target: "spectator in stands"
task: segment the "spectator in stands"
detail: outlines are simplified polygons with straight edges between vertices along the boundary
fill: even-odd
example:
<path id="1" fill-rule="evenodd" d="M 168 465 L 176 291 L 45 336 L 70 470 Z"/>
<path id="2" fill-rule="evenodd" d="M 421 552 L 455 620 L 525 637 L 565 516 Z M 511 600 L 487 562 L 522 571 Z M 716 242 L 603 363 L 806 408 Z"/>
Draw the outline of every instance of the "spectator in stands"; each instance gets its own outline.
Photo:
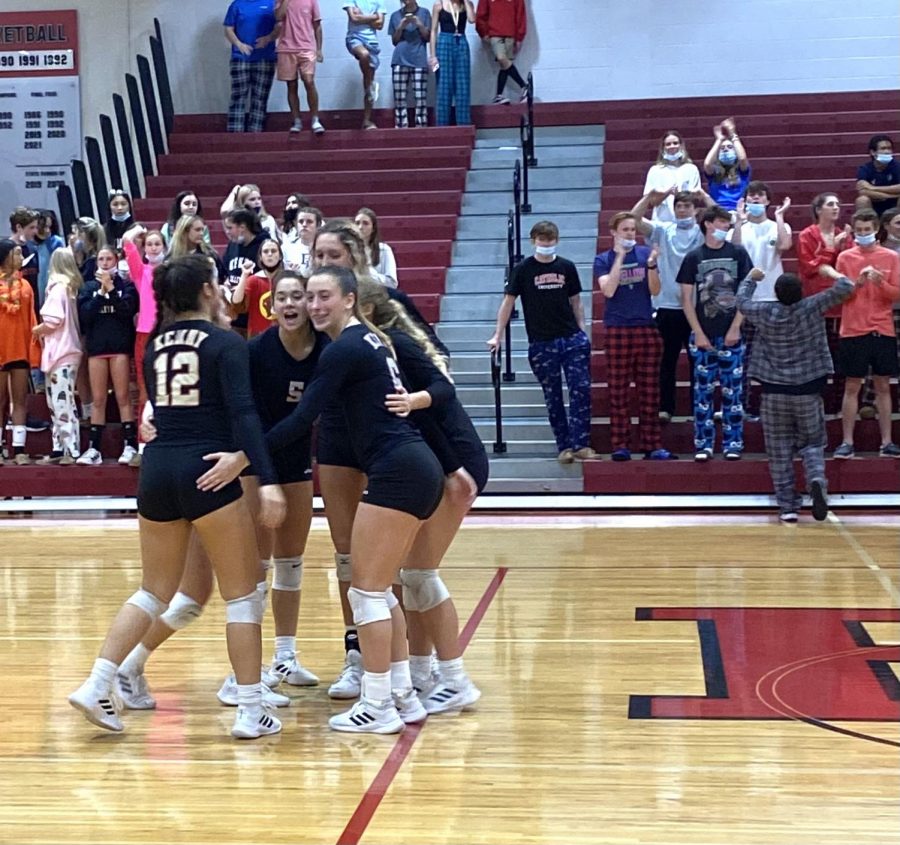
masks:
<path id="1" fill-rule="evenodd" d="M 630 413 L 629 389 L 634 382 L 638 403 L 640 442 L 646 460 L 668 460 L 673 456 L 662 447 L 659 415 L 659 377 L 662 342 L 654 322 L 651 298 L 660 294 L 660 280 L 657 272 L 648 279 L 648 268 L 656 271 L 658 252 L 637 243 L 637 217 L 630 212 L 620 212 L 611 217 L 610 226 L 614 246 L 595 258 L 593 274 L 606 300 L 603 316 L 609 397 L 612 461 L 627 461 L 632 458 L 629 447 Z"/>
<path id="2" fill-rule="evenodd" d="M 658 252 L 657 267 L 661 290 L 652 299 L 657 327 L 662 339 L 662 351 L 659 373 L 659 416 L 662 421 L 669 422 L 676 412 L 677 365 L 682 349 L 688 350 L 691 330 L 682 306 L 681 291 L 677 276 L 684 257 L 703 243 L 704 237 L 695 217 L 695 194 L 689 191 L 680 191 L 673 196 L 674 222 L 663 222 L 657 219 L 645 219 L 644 215 L 653 203 L 659 204 L 670 196 L 669 192 L 651 191 L 636 204 L 632 211 L 638 222 L 638 230 Z M 693 384 L 693 359 L 688 355 L 689 383 Z"/>
<path id="3" fill-rule="evenodd" d="M 380 87 L 374 76 L 380 64 L 380 47 L 376 33 L 383 28 L 386 10 L 382 0 L 355 0 L 355 2 L 345 2 L 342 6 L 348 17 L 348 27 L 345 43 L 348 50 L 358 62 L 362 76 L 364 96 L 364 108 L 363 129 L 369 130 L 378 128 L 372 120 L 372 109 L 379 96 Z"/>
<path id="4" fill-rule="evenodd" d="M 840 214 L 840 200 L 833 192 L 823 192 L 816 196 L 811 204 L 812 224 L 799 232 L 797 243 L 798 273 L 802 282 L 804 296 L 808 297 L 829 287 L 838 254 L 844 249 L 851 245 L 851 229 L 848 223 L 842 232 L 836 227 Z M 824 394 L 825 412 L 831 414 L 840 412 L 843 393 L 843 379 L 836 375 Z M 832 357 L 836 362 L 840 325 L 840 309 L 835 308 L 825 314 L 826 332 Z"/>
<path id="5" fill-rule="evenodd" d="M 387 287 L 398 288 L 398 277 L 396 261 L 392 248 L 380 239 L 377 215 L 369 208 L 363 207 L 357 212 L 354 221 L 361 234 L 366 247 L 366 254 L 370 264 L 373 276 Z"/>
<path id="6" fill-rule="evenodd" d="M 719 207 L 735 211 L 739 199 L 743 197 L 748 183 L 751 179 L 751 167 L 745 150 L 739 138 L 733 119 L 729 118 L 713 127 L 714 141 L 704 161 L 704 168 L 708 181 L 708 193 Z"/>
<path id="7" fill-rule="evenodd" d="M 301 207 L 294 208 L 286 205 L 282 230 L 282 247 L 285 268 L 308 278 L 312 271 L 312 247 L 316 233 L 323 222 L 323 216 L 319 209 L 304 203 Z M 288 198 L 288 204 L 307 198 L 293 195 Z"/>
<path id="8" fill-rule="evenodd" d="M 883 213 L 881 217 L 881 229 L 879 235 L 882 246 L 895 252 L 900 256 L 900 208 L 896 207 Z M 894 303 L 893 312 L 894 323 L 898 341 L 898 358 L 900 358 L 900 300 Z M 872 401 L 874 402 L 874 395 Z"/>
<path id="9" fill-rule="evenodd" d="M 653 206 L 652 219 L 656 222 L 673 222 L 677 219 L 674 211 L 675 195 L 681 192 L 698 192 L 701 187 L 700 174 L 696 165 L 692 162 L 682 137 L 677 131 L 671 130 L 662 137 L 656 162 L 648 170 L 643 193 L 645 197 L 653 192 L 664 195 L 664 199 Z"/>
<path id="10" fill-rule="evenodd" d="M 225 266 L 225 275 L 220 281 L 226 301 L 231 302 L 232 295 L 241 278 L 246 259 L 253 263 L 255 273 L 260 247 L 268 237 L 267 232 L 261 226 L 257 215 L 246 209 L 238 209 L 226 217 L 226 231 L 230 240 L 222 260 Z M 243 335 L 246 335 L 247 317 L 246 313 L 238 313 L 231 325 Z"/>
<path id="11" fill-rule="evenodd" d="M 526 35 L 527 27 L 527 17 L 524 0 L 479 0 L 475 24 L 478 35 L 490 46 L 493 56 L 500 67 L 493 104 L 508 105 L 510 101 L 505 95 L 506 82 L 511 78 L 521 89 L 519 99 L 521 103 L 527 101 L 527 84 L 520 74 L 514 63 Z"/>
<path id="12" fill-rule="evenodd" d="M 232 304 L 237 313 L 247 313 L 247 339 L 260 335 L 274 323 L 275 317 L 272 308 L 272 291 L 274 283 L 284 268 L 283 255 L 278 242 L 267 238 L 260 246 L 256 263 L 249 259 L 244 259 L 241 268 L 241 277 L 232 295 Z"/>
<path id="13" fill-rule="evenodd" d="M 764 275 L 754 289 L 755 301 L 776 302 L 775 281 L 784 273 L 780 255 L 792 247 L 792 235 L 790 227 L 784 220 L 784 215 L 790 207 L 790 198 L 786 196 L 774 213 L 774 220 L 767 217 L 767 209 L 772 199 L 772 189 L 764 182 L 755 180 L 749 183 L 744 198 L 738 203 L 736 224 L 730 233 L 731 243 L 743 245 L 750 256 L 753 267 L 760 269 Z M 745 409 L 745 419 L 757 417 L 759 413 L 758 397 L 750 389 L 748 374 L 753 353 L 755 330 L 755 322 L 745 322 L 742 327 L 744 350 L 743 404 Z"/>
<path id="14" fill-rule="evenodd" d="M 692 328 L 690 351 L 694 361 L 694 379 L 695 461 L 706 462 L 712 458 L 715 440 L 714 393 L 717 379 L 721 386 L 723 430 L 722 441 L 725 460 L 740 460 L 743 449 L 743 408 L 741 402 L 741 385 L 743 377 L 743 347 L 741 339 L 742 315 L 737 311 L 735 298 L 739 282 L 749 274 L 752 264 L 746 250 L 727 241 L 731 214 L 721 207 L 713 206 L 702 213 L 700 223 L 704 236 L 703 244 L 686 255 L 677 278 L 682 287 L 682 303 L 685 315 Z"/>
<path id="15" fill-rule="evenodd" d="M 96 267 L 96 256 L 100 248 L 106 245 L 105 231 L 98 221 L 90 217 L 83 216 L 78 218 L 72 226 L 72 230 L 69 239 L 69 245 L 78 264 L 79 270 L 85 280 L 94 278 Z"/>
<path id="16" fill-rule="evenodd" d="M 134 223 L 132 203 L 131 197 L 123 190 L 118 188 L 110 191 L 108 197 L 108 219 L 104 227 L 107 244 L 114 247 L 117 251 L 121 249 L 123 235 Z"/>
<path id="17" fill-rule="evenodd" d="M 288 102 L 292 117 L 291 134 L 302 131 L 298 85 L 298 73 L 302 80 L 306 91 L 311 121 L 310 127 L 315 134 L 322 134 L 325 130 L 318 116 L 319 102 L 315 79 L 316 62 L 323 62 L 323 37 L 318 0 L 276 0 L 275 15 L 281 26 L 276 46 L 277 58 L 277 75 L 279 80 L 286 82 Z"/>
<path id="18" fill-rule="evenodd" d="M 178 222 L 185 216 L 203 216 L 202 205 L 198 197 L 194 191 L 186 190 L 178 193 L 174 200 L 166 221 L 160 231 L 167 246 L 171 243 Z M 207 227 L 204 232 L 204 239 L 207 243 L 211 243 L 211 237 Z"/>
<path id="19" fill-rule="evenodd" d="M 440 0 L 433 5 L 430 45 L 431 52 L 430 63 L 432 70 L 438 71 L 435 114 L 437 126 L 450 125 L 451 107 L 455 107 L 455 125 L 471 125 L 470 103 L 471 91 L 471 64 L 469 47 L 465 32 L 467 21 L 475 21 L 475 11 L 471 0 Z"/>
<path id="20" fill-rule="evenodd" d="M 269 237 L 275 240 L 280 240 L 280 231 L 276 220 L 265 209 L 259 187 L 253 183 L 243 185 L 235 185 L 220 207 L 220 213 L 224 218 L 229 212 L 241 209 L 250 210 L 258 216 L 261 227 L 267 231 Z"/>
<path id="21" fill-rule="evenodd" d="M 38 255 L 39 266 L 38 285 L 39 302 L 43 304 L 48 280 L 50 259 L 53 253 L 58 249 L 65 246 L 65 242 L 60 235 L 59 224 L 55 212 L 48 209 L 37 209 L 38 225 L 33 242 Z"/>
<path id="22" fill-rule="evenodd" d="M 590 340 L 586 334 L 583 308 L 580 296 L 582 290 L 576 267 L 572 262 L 557 255 L 559 231 L 555 223 L 541 220 L 532 227 L 530 235 L 535 254 L 515 267 L 506 286 L 505 294 L 498 313 L 495 332 L 486 343 L 492 351 L 499 348 L 502 334 L 514 308 L 516 298 L 520 296 L 529 345 L 528 352 L 529 363 L 542 389 L 556 443 L 559 462 L 565 464 L 598 456 L 589 445 L 591 409 L 590 392 Z M 567 416 L 562 394 L 562 375 L 564 371 L 569 392 L 569 407 Z"/>
<path id="23" fill-rule="evenodd" d="M 857 169 L 857 190 L 856 209 L 872 208 L 880 215 L 900 202 L 900 166 L 893 154 L 893 142 L 889 136 L 880 134 L 870 138 L 868 150 L 871 159 Z"/>
<path id="24" fill-rule="evenodd" d="M 834 457 L 845 459 L 854 457 L 853 434 L 858 406 L 858 396 L 863 380 L 871 369 L 881 439 L 880 456 L 900 458 L 900 449 L 891 439 L 891 411 L 890 378 L 900 374 L 897 352 L 897 341 L 893 318 L 893 305 L 900 297 L 900 255 L 877 244 L 878 216 L 872 209 L 861 209 L 853 215 L 852 222 L 855 245 L 838 255 L 836 272 L 856 281 L 857 287 L 852 297 L 843 304 L 841 319 L 839 351 L 840 369 L 846 379 L 842 409 L 842 442 L 834 452 Z"/>
<path id="25" fill-rule="evenodd" d="M 217 267 L 218 279 L 224 280 L 227 274 L 225 266 L 222 260 L 206 239 L 209 230 L 202 217 L 195 215 L 184 215 L 177 223 L 169 248 L 168 258 L 176 258 L 195 253 L 201 253 L 212 259 Z"/>
<path id="26" fill-rule="evenodd" d="M 853 282 L 840 276 L 832 287 L 804 299 L 800 280 L 795 274 L 780 274 L 774 284 L 775 300 L 764 300 L 755 295 L 755 286 L 765 275 L 760 268 L 754 268 L 740 285 L 737 298 L 739 312 L 756 326 L 758 350 L 749 366 L 749 375 L 762 384 L 761 416 L 769 466 L 781 520 L 789 524 L 797 521 L 802 498 L 795 488 L 793 462 L 796 454 L 802 459 L 814 517 L 819 522 L 828 516 L 824 454 L 827 438 L 821 392 L 833 367 L 824 326 L 823 312 L 847 299 L 853 292 Z"/>
<path id="27" fill-rule="evenodd" d="M 234 0 L 228 7 L 224 21 L 225 38 L 232 46 L 230 63 L 231 93 L 228 113 L 227 132 L 263 132 L 268 102 L 274 76 L 276 63 L 276 50 L 275 45 L 280 29 L 275 17 L 275 0 Z"/>
<path id="28" fill-rule="evenodd" d="M 414 0 L 403 0 L 402 7 L 392 14 L 389 23 L 388 32 L 394 46 L 391 62 L 395 120 L 395 128 L 408 128 L 407 100 L 411 84 L 415 105 L 415 126 L 420 127 L 427 126 L 427 83 L 428 63 L 427 46 L 430 38 L 431 14 Z"/>
<path id="29" fill-rule="evenodd" d="M 33 241 L 38 230 L 38 213 L 32 209 L 20 206 L 14 209 L 9 218 L 11 234 L 9 238 L 21 248 L 22 260 L 18 273 L 30 286 L 32 290 L 31 302 L 36 318 L 39 314 L 39 306 L 40 292 L 39 287 L 40 265 L 39 253 Z"/>

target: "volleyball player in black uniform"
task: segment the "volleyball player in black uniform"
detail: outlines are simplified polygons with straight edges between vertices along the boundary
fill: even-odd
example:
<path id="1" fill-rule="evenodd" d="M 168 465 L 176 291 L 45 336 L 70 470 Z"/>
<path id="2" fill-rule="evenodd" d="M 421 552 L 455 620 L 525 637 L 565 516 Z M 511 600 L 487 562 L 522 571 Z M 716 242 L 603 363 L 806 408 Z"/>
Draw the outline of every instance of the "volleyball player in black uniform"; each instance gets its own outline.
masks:
<path id="1" fill-rule="evenodd" d="M 326 404 L 337 396 L 343 409 L 351 447 L 368 479 L 353 521 L 351 544 L 354 561 L 348 596 L 359 632 L 364 670 L 360 700 L 347 712 L 331 717 L 331 728 L 351 732 L 393 733 L 402 729 L 404 723 L 397 711 L 391 690 L 402 691 L 404 699 L 412 690 L 407 652 L 405 619 L 391 588 L 393 578 L 405 558 L 420 527 L 439 505 L 444 487 L 441 466 L 412 423 L 388 411 L 384 397 L 402 389 L 397 363 L 380 333 L 360 319 L 356 299 L 357 279 L 347 268 L 325 267 L 314 272 L 307 284 L 307 310 L 316 329 L 327 333 L 333 341 L 322 354 L 314 377 L 296 409 L 265 436 L 273 454 L 306 435 Z M 233 478 L 246 459 L 241 456 L 224 456 L 199 482 L 202 489 L 218 489 Z"/>
<path id="2" fill-rule="evenodd" d="M 388 396 L 388 407 L 398 413 L 409 414 L 440 461 L 446 477 L 442 503 L 418 533 L 402 568 L 403 595 L 409 635 L 411 673 L 414 686 L 419 691 L 427 713 L 457 712 L 473 705 L 481 695 L 464 670 L 459 640 L 459 620 L 453 600 L 437 569 L 476 497 L 485 487 L 490 466 L 481 440 L 457 397 L 443 359 L 399 304 L 391 299 L 383 285 L 363 280 L 358 289 L 362 314 L 390 337 L 408 391 Z M 438 676 L 432 679 L 431 664 L 432 643 L 438 654 Z"/>
<path id="3" fill-rule="evenodd" d="M 231 734 L 239 738 L 253 738 L 281 731 L 281 723 L 263 709 L 260 679 L 262 601 L 256 587 L 258 564 L 251 515 L 237 481 L 208 492 L 199 489 L 195 480 L 204 468 L 204 454 L 232 448 L 235 441 L 248 452 L 260 475 L 260 519 L 275 528 L 284 517 L 284 502 L 253 403 L 246 346 L 236 335 L 213 324 L 222 302 L 213 263 L 203 256 L 187 256 L 157 268 L 153 277 L 158 319 L 145 356 L 145 375 L 158 437 L 146 447 L 139 480 L 138 507 L 143 576 L 141 589 L 131 596 L 115 618 L 89 678 L 68 699 L 95 725 L 114 731 L 123 730 L 111 693 L 117 667 L 165 609 L 180 583 L 192 528 L 196 531 L 213 564 L 226 606 L 226 640 L 238 684 L 239 707 Z"/>

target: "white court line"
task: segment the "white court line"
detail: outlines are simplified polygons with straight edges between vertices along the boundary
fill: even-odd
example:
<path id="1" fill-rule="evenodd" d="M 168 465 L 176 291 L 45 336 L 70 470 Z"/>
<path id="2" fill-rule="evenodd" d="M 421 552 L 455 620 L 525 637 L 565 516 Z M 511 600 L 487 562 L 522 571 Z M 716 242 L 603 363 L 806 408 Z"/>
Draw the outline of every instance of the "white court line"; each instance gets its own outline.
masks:
<path id="1" fill-rule="evenodd" d="M 838 532 L 844 540 L 856 553 L 861 560 L 880 582 L 882 586 L 891 597 L 896 606 L 900 606 L 900 591 L 894 585 L 888 576 L 867 551 L 856 539 L 833 512 L 829 512 L 828 519 L 836 528 Z"/>

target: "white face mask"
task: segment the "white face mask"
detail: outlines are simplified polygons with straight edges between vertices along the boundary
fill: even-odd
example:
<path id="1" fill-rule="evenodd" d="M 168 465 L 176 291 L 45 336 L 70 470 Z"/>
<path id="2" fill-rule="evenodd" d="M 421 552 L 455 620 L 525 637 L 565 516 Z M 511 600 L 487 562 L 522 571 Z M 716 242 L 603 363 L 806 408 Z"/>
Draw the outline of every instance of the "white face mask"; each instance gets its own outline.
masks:
<path id="1" fill-rule="evenodd" d="M 621 245 L 625 250 L 630 250 L 634 248 L 637 242 L 633 239 L 626 239 L 623 238 L 619 240 Z"/>
<path id="2" fill-rule="evenodd" d="M 673 153 L 669 153 L 667 152 L 663 154 L 663 157 L 666 161 L 673 162 L 679 161 L 683 156 L 683 151 L 679 150 Z"/>
<path id="3" fill-rule="evenodd" d="M 534 251 L 536 255 L 545 256 L 554 256 L 557 251 L 557 245 L 550 246 L 535 246 Z"/>

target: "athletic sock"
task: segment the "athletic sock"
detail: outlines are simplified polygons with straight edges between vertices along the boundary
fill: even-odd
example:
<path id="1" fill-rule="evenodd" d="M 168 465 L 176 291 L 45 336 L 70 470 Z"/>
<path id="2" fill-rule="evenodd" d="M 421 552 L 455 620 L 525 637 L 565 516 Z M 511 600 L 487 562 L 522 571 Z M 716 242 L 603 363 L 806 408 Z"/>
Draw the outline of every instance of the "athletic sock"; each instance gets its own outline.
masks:
<path id="1" fill-rule="evenodd" d="M 125 443 L 135 449 L 137 449 L 137 437 L 136 424 L 132 421 L 122 423 L 123 432 L 123 436 Z"/>
<path id="2" fill-rule="evenodd" d="M 12 442 L 14 453 L 17 455 L 23 453 L 27 439 L 27 427 L 24 425 L 12 425 Z"/>
<path id="3" fill-rule="evenodd" d="M 423 656 L 410 654 L 409 660 L 411 675 L 413 681 L 426 681 L 430 678 L 431 670 L 431 655 Z M 415 686 L 421 686 L 417 683 L 414 683 Z"/>
<path id="4" fill-rule="evenodd" d="M 391 688 L 395 690 L 405 691 L 410 689 L 413 685 L 411 679 L 410 664 L 409 660 L 401 660 L 403 661 L 392 662 L 390 670 Z"/>
<path id="5" fill-rule="evenodd" d="M 509 74 L 508 70 L 500 69 L 498 73 L 496 92 L 497 97 L 503 94 Z"/>
<path id="6" fill-rule="evenodd" d="M 96 687 L 104 692 L 108 692 L 112 686 L 118 666 L 111 661 L 103 658 L 97 658 L 94 663 L 90 674 L 90 678 Z"/>
<path id="7" fill-rule="evenodd" d="M 296 637 L 292 636 L 277 636 L 274 638 L 275 650 L 275 655 L 276 659 L 280 659 L 293 657 L 296 653 Z"/>
<path id="8" fill-rule="evenodd" d="M 105 425 L 98 425 L 92 424 L 90 427 L 90 437 L 89 439 L 90 447 L 97 450 L 98 452 L 102 451 L 101 447 L 103 432 Z"/>
<path id="9" fill-rule="evenodd" d="M 522 88 L 526 88 L 527 84 L 523 79 L 513 63 L 507 70 L 506 72 L 511 79 Z"/>
<path id="10" fill-rule="evenodd" d="M 236 686 L 237 690 L 238 704 L 252 714 L 258 714 L 261 708 L 262 702 L 262 690 L 261 683 L 244 685 L 238 684 Z"/>
<path id="11" fill-rule="evenodd" d="M 126 674 L 143 674 L 147 660 L 152 653 L 149 649 L 140 642 L 128 655 L 120 666 L 121 671 Z"/>
<path id="12" fill-rule="evenodd" d="M 362 684 L 362 696 L 368 700 L 377 704 L 381 704 L 391 700 L 391 670 L 383 673 L 374 673 L 366 671 L 363 673 Z"/>
<path id="13" fill-rule="evenodd" d="M 459 658 L 448 660 L 439 660 L 438 662 L 441 679 L 446 682 L 457 683 L 465 680 L 466 676 L 464 667 L 463 658 Z"/>
<path id="14" fill-rule="evenodd" d="M 357 630 L 354 626 L 347 626 L 345 631 L 344 640 L 345 651 L 355 650 L 361 652 Z"/>

